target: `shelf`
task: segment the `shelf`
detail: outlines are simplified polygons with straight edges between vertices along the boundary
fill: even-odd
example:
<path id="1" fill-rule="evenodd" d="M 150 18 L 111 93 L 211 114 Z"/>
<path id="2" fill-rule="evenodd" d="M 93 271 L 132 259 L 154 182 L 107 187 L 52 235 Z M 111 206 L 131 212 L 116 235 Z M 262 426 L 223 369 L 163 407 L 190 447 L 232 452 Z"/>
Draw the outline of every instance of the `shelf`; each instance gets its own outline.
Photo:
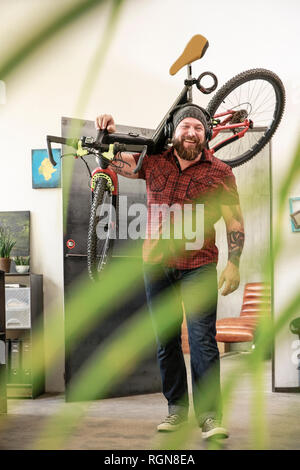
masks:
<path id="1" fill-rule="evenodd" d="M 5 273 L 5 276 L 28 276 L 33 273 L 30 272 L 24 273 L 19 273 L 15 272 L 17 273 Z"/>
<path id="2" fill-rule="evenodd" d="M 7 398 L 33 398 L 32 388 L 32 384 L 7 384 Z"/>
<path id="3" fill-rule="evenodd" d="M 21 327 L 17 326 L 19 327 L 7 328 L 6 331 L 6 335 L 7 333 L 7 332 L 12 331 L 17 331 L 15 330 L 21 331 L 26 330 L 31 331 L 31 327 Z"/>

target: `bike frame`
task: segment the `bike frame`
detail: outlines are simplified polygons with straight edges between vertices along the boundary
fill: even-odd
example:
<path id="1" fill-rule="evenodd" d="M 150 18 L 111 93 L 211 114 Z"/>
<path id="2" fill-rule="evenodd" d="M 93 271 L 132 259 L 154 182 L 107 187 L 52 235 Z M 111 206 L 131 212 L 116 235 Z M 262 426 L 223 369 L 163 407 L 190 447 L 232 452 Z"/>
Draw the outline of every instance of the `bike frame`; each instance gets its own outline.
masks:
<path id="1" fill-rule="evenodd" d="M 235 134 L 220 142 L 210 149 L 213 153 L 217 151 L 230 143 L 243 137 L 248 130 L 253 126 L 250 120 L 246 119 L 243 122 L 231 124 L 228 124 L 231 120 L 234 114 L 234 110 L 229 110 L 227 111 L 213 116 L 213 120 L 217 120 L 221 117 L 228 116 L 222 122 L 217 124 L 213 129 L 212 140 L 221 132 L 224 131 L 238 129 L 239 131 Z"/>
<path id="2" fill-rule="evenodd" d="M 217 82 L 215 75 L 210 72 L 205 72 L 200 75 L 198 80 L 192 79 L 191 68 L 191 63 L 187 67 L 188 78 L 185 82 L 185 86 L 152 135 L 151 139 L 145 137 L 141 135 L 130 132 L 128 134 L 114 133 L 110 134 L 106 131 L 99 131 L 96 140 L 91 143 L 87 141 L 85 137 L 82 138 L 82 148 L 91 149 L 91 152 L 100 158 L 100 166 L 94 170 L 91 176 L 91 190 L 94 190 L 96 180 L 101 177 L 107 179 L 110 187 L 113 194 L 117 194 L 118 188 L 118 184 L 116 175 L 112 170 L 108 168 L 109 161 L 105 161 L 102 152 L 107 152 L 111 143 L 120 150 L 114 150 L 115 155 L 119 151 L 130 151 L 131 146 L 140 146 L 140 150 L 135 150 L 140 156 L 136 168 L 133 172 L 138 173 L 142 165 L 143 160 L 146 154 L 153 154 L 161 152 L 166 143 L 165 130 L 165 125 L 176 107 L 193 102 L 192 93 L 192 87 L 195 83 L 199 89 L 204 93 L 208 94 L 216 88 Z M 212 117 L 212 141 L 220 132 L 237 129 L 237 132 L 218 143 L 209 150 L 214 153 L 220 149 L 238 139 L 242 138 L 252 125 L 251 121 L 247 119 L 241 122 L 234 123 L 230 123 L 235 113 L 234 109 L 231 109 Z M 79 139 L 69 139 L 52 136 L 47 136 L 48 155 L 53 166 L 56 165 L 52 153 L 51 142 L 69 145 L 77 149 Z M 206 75 L 214 76 L 215 82 L 214 86 L 209 89 L 200 86 L 200 78 Z"/>

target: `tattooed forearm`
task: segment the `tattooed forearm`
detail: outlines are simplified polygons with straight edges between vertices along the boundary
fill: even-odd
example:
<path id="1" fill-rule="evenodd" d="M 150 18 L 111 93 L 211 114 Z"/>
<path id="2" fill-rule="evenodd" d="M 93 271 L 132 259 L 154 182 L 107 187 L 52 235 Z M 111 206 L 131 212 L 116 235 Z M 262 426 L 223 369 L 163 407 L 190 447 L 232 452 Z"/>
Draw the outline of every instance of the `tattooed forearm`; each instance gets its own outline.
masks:
<path id="1" fill-rule="evenodd" d="M 237 230 L 233 231 L 227 232 L 228 250 L 228 260 L 238 267 L 239 265 L 240 257 L 243 249 L 244 243 L 244 231 L 238 231 Z"/>
<path id="2" fill-rule="evenodd" d="M 222 214 L 224 218 L 226 225 L 227 236 L 228 246 L 228 260 L 238 267 L 239 265 L 240 257 L 243 249 L 245 236 L 244 233 L 244 226 L 242 213 L 239 205 L 232 205 L 230 206 L 222 206 Z"/>
<path id="3" fill-rule="evenodd" d="M 133 171 L 135 167 L 135 161 L 132 155 L 127 153 L 121 154 L 123 153 L 119 152 L 110 163 L 110 167 L 117 173 L 123 176 L 132 178 L 135 177 Z"/>
<path id="4" fill-rule="evenodd" d="M 123 169 L 125 166 L 126 165 L 130 167 L 131 167 L 130 163 L 124 160 L 121 153 L 118 153 L 113 159 L 110 164 L 110 165 L 114 167 L 114 169 Z"/>

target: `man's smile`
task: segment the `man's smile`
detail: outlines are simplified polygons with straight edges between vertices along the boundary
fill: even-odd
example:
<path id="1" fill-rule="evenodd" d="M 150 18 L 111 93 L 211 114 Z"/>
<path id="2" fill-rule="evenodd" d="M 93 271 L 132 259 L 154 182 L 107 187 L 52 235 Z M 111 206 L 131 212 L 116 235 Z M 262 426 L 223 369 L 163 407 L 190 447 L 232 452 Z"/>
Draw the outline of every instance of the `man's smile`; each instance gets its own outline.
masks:
<path id="1" fill-rule="evenodd" d="M 184 142 L 195 144 L 198 142 L 196 140 L 188 139 L 184 139 Z"/>

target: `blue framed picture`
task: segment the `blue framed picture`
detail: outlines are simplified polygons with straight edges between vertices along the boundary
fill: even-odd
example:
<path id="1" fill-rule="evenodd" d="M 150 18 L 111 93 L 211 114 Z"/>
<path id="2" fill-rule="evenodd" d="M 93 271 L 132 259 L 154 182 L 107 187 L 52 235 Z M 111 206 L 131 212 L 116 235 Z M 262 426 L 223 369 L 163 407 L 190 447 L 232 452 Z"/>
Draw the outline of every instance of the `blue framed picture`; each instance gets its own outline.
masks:
<path id="1" fill-rule="evenodd" d="M 300 197 L 292 197 L 294 198 L 289 198 L 290 214 L 292 230 L 294 232 L 300 232 Z"/>
<path id="2" fill-rule="evenodd" d="M 53 167 L 48 157 L 47 149 L 32 149 L 32 186 L 34 189 L 45 188 L 61 188 L 61 149 L 53 149 L 53 155 L 54 159 L 57 164 L 55 167 Z"/>

